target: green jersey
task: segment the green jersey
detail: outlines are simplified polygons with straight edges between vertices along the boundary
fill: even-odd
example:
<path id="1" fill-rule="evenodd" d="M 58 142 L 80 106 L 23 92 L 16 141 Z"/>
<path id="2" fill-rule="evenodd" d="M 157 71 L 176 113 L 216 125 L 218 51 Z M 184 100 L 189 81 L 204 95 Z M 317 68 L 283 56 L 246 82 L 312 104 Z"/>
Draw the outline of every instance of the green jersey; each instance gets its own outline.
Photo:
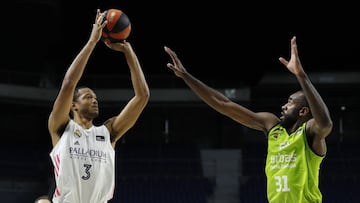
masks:
<path id="1" fill-rule="evenodd" d="M 305 123 L 296 130 L 296 131 L 289 135 L 286 130 L 279 124 L 273 127 L 268 134 L 268 151 L 265 170 L 267 178 L 267 195 L 269 203 L 322 203 L 322 195 L 318 187 L 319 179 L 319 173 L 320 165 L 324 157 L 316 155 L 311 149 L 308 144 L 305 131 L 306 123 Z"/>

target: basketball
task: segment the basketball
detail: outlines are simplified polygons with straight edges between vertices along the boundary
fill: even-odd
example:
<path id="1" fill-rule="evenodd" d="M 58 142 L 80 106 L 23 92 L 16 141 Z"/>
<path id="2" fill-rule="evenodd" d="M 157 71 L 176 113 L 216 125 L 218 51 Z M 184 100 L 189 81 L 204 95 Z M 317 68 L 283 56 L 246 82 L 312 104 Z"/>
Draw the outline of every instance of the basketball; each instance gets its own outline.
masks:
<path id="1" fill-rule="evenodd" d="M 103 29 L 102 35 L 101 39 L 106 42 L 110 42 L 113 43 L 122 41 L 126 39 L 127 39 L 130 34 L 131 30 L 131 23 L 128 17 L 122 10 L 116 9 L 109 9 L 103 12 L 105 13 L 103 21 L 108 20 L 107 24 Z"/>

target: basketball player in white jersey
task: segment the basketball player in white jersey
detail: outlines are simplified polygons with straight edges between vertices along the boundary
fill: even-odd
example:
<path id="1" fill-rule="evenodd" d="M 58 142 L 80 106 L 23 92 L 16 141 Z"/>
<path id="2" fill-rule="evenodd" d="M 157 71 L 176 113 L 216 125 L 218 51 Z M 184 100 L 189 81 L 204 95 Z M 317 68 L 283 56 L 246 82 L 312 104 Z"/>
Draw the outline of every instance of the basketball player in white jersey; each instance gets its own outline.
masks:
<path id="1" fill-rule="evenodd" d="M 56 185 L 52 200 L 55 203 L 104 203 L 112 199 L 115 188 L 115 153 L 114 149 L 117 141 L 134 125 L 148 102 L 150 93 L 147 83 L 137 57 L 132 48 L 129 42 L 124 41 L 119 43 L 105 44 L 113 50 L 121 52 L 125 55 L 126 60 L 130 70 L 131 78 L 134 91 L 134 95 L 123 109 L 116 115 L 108 119 L 103 125 L 97 126 L 93 125 L 93 119 L 97 117 L 99 113 L 97 96 L 93 90 L 87 87 L 76 87 L 83 73 L 89 58 L 95 48 L 101 37 L 102 31 L 107 22 L 102 22 L 103 14 L 98 10 L 90 37 L 85 45 L 69 67 L 65 75 L 48 120 L 48 127 L 51 137 L 53 148 L 50 154 L 54 168 L 55 181 Z"/>

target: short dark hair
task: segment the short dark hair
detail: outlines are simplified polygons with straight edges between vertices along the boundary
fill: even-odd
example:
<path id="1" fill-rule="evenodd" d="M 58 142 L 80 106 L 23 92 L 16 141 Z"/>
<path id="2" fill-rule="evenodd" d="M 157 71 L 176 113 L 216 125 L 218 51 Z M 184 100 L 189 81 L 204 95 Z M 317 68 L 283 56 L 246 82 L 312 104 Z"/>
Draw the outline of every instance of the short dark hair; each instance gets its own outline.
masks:
<path id="1" fill-rule="evenodd" d="M 74 92 L 73 99 L 73 101 L 77 101 L 78 97 L 79 99 L 80 94 L 79 90 L 85 88 L 89 88 L 86 86 L 80 86 L 76 88 Z"/>
<path id="2" fill-rule="evenodd" d="M 80 86 L 75 89 L 72 101 L 75 102 L 77 101 L 80 96 L 80 94 L 79 90 L 85 88 L 89 88 L 86 86 Z M 72 119 L 74 116 L 74 114 L 72 110 L 70 110 L 69 114 Z"/>

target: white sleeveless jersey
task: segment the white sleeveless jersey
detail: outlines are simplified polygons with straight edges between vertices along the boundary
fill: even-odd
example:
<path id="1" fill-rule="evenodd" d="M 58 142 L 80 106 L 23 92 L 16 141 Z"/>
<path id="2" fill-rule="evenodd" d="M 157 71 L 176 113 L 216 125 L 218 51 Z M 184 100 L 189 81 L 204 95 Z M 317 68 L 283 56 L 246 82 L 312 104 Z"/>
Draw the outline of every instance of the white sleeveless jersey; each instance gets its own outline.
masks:
<path id="1" fill-rule="evenodd" d="M 50 154 L 54 168 L 56 187 L 53 197 L 53 203 L 104 203 L 112 199 L 115 185 L 115 152 L 111 144 L 109 131 L 104 125 L 100 126 L 94 126 L 89 129 L 85 129 L 72 120 L 70 120 L 59 142 L 55 145 Z"/>

